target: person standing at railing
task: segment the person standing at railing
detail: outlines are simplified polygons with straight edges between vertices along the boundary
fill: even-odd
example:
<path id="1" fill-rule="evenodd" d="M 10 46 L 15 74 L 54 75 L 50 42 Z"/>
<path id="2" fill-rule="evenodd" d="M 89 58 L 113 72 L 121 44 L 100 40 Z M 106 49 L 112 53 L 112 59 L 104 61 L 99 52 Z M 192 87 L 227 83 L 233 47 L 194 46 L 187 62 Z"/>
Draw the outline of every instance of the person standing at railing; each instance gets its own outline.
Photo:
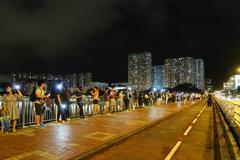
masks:
<path id="1" fill-rule="evenodd" d="M 3 106 L 6 107 L 9 114 L 10 121 L 12 122 L 12 132 L 16 132 L 16 125 L 17 121 L 20 117 L 19 110 L 17 104 L 18 101 L 23 100 L 23 96 L 19 89 L 16 89 L 17 91 L 16 95 L 15 93 L 14 95 L 13 90 L 11 86 L 8 86 L 6 89 L 6 93 L 3 97 Z"/>
<path id="2" fill-rule="evenodd" d="M 154 97 L 153 93 L 149 93 L 149 97 L 150 105 L 151 107 L 154 103 Z"/>
<path id="3" fill-rule="evenodd" d="M 35 119 L 36 123 L 36 127 L 43 128 L 46 126 L 43 123 L 44 119 L 45 107 L 46 109 L 45 104 L 45 99 L 48 99 L 50 96 L 50 94 L 47 94 L 46 96 L 45 92 L 46 86 L 46 82 L 43 80 L 39 80 L 38 83 L 38 87 L 35 92 L 36 97 L 36 101 L 34 102 L 35 104 L 35 110 L 36 114 Z"/>
<path id="4" fill-rule="evenodd" d="M 144 94 L 142 93 L 140 93 L 139 100 L 139 107 L 142 108 L 144 104 Z"/>
<path id="5" fill-rule="evenodd" d="M 119 100 L 120 104 L 119 102 L 120 110 L 121 111 L 123 111 L 124 105 L 124 98 L 125 94 L 124 96 L 123 91 L 120 91 L 119 96 Z"/>
<path id="6" fill-rule="evenodd" d="M 98 103 L 99 99 L 98 101 L 99 97 L 99 91 L 98 87 L 94 87 L 93 91 L 89 92 L 92 94 L 93 98 L 93 111 L 95 116 L 98 112 L 99 104 L 98 106 L 99 102 Z"/>
<path id="7" fill-rule="evenodd" d="M 183 100 L 184 98 L 183 103 L 185 105 L 186 105 L 188 100 L 188 94 L 186 92 L 183 96 Z"/>
<path id="8" fill-rule="evenodd" d="M 71 118 L 70 115 L 70 104 L 71 100 L 70 102 L 71 96 L 71 91 L 65 84 L 63 93 L 62 98 L 63 103 L 65 106 L 64 112 L 68 121 L 72 120 L 69 118 Z"/>
<path id="9" fill-rule="evenodd" d="M 8 111 L 6 107 L 7 106 L 3 106 L 0 112 L 0 116 L 1 126 L 1 132 L 4 133 L 4 132 L 8 134 L 10 127 L 10 119 Z"/>
<path id="10" fill-rule="evenodd" d="M 165 104 L 168 104 L 170 96 L 170 94 L 171 93 L 167 92 L 165 94 Z"/>
<path id="11" fill-rule="evenodd" d="M 129 103 L 130 101 L 129 106 L 129 110 L 134 110 L 135 109 L 134 102 L 134 97 L 132 92 L 130 92 L 129 95 Z"/>
<path id="12" fill-rule="evenodd" d="M 139 94 L 136 92 L 135 91 L 133 95 L 134 103 L 134 107 L 135 109 L 139 108 Z"/>
<path id="13" fill-rule="evenodd" d="M 64 105 L 63 99 L 64 93 L 63 82 L 60 82 L 57 86 L 56 96 L 55 98 L 55 102 L 58 107 L 57 120 L 59 122 L 65 123 L 67 120 L 66 113 L 65 109 L 66 111 L 67 107 L 65 103 Z"/>
<path id="14" fill-rule="evenodd" d="M 104 112 L 105 114 L 109 112 L 109 89 L 107 88 L 105 88 L 104 93 Z"/>
<path id="15" fill-rule="evenodd" d="M 212 107 L 213 99 L 212 94 L 209 94 L 207 100 L 208 107 Z"/>
<path id="16" fill-rule="evenodd" d="M 124 106 L 125 106 L 124 110 L 128 110 L 129 108 L 129 92 L 130 91 L 126 90 L 124 98 Z"/>
<path id="17" fill-rule="evenodd" d="M 77 97 L 76 97 L 78 105 L 80 110 L 79 114 L 81 119 L 85 119 L 84 110 L 83 111 L 84 100 L 83 89 L 81 88 L 79 88 L 79 92 L 77 92 Z"/>
<path id="18" fill-rule="evenodd" d="M 109 96 L 110 98 L 110 107 L 111 113 L 116 112 L 117 112 L 116 97 L 117 93 L 116 95 L 115 87 L 112 87 L 112 89 Z"/>

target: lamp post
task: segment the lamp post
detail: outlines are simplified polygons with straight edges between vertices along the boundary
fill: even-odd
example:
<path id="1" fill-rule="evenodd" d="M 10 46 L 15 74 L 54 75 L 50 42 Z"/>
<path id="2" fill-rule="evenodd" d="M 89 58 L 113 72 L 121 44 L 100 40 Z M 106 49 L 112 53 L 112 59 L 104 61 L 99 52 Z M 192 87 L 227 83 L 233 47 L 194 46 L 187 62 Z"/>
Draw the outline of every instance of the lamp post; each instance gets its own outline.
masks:
<path id="1" fill-rule="evenodd" d="M 237 73 L 240 74 L 240 68 L 239 66 L 236 70 Z"/>

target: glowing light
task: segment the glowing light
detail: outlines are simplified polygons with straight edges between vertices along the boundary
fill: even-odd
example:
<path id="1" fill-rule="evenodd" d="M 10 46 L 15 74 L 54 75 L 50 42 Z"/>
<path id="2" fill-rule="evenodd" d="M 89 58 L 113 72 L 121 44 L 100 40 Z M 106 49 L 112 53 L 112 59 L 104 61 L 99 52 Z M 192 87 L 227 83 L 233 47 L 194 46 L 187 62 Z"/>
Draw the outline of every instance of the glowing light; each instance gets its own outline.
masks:
<path id="1" fill-rule="evenodd" d="M 20 85 L 14 85 L 14 89 L 19 90 L 20 90 L 21 86 L 20 88 Z"/>
<path id="2" fill-rule="evenodd" d="M 66 104 L 62 104 L 61 108 L 62 107 L 64 109 L 67 107 Z"/>
<path id="3" fill-rule="evenodd" d="M 236 69 L 237 73 L 240 73 L 240 67 L 239 67 Z"/>
<path id="4" fill-rule="evenodd" d="M 63 85 L 61 84 L 59 84 L 56 86 L 58 90 L 62 90 L 63 89 Z"/>

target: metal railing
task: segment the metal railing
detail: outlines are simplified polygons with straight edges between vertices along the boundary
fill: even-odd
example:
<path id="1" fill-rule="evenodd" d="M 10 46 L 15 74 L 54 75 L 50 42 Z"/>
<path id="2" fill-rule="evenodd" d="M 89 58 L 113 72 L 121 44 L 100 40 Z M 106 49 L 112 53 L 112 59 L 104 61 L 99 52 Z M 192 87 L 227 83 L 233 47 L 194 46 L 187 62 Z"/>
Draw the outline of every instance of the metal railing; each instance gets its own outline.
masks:
<path id="1" fill-rule="evenodd" d="M 217 100 L 216 101 L 228 124 L 231 131 L 239 147 L 240 147 L 240 105 L 238 104 L 236 104 L 228 100 L 223 97 L 219 97 L 215 99 Z"/>
<path id="2" fill-rule="evenodd" d="M 221 98 L 217 98 L 216 100 L 217 102 L 224 114 L 227 119 L 232 127 L 236 127 L 240 128 L 240 105 L 236 104 L 233 103 L 227 100 Z"/>
<path id="3" fill-rule="evenodd" d="M 19 111 L 20 115 L 20 119 L 16 122 L 19 127 L 23 127 L 35 124 L 35 110 L 34 103 L 30 101 L 29 97 L 25 97 L 23 101 L 18 101 L 17 104 Z M 57 120 L 57 106 L 55 103 L 54 99 L 53 98 L 51 105 L 51 107 L 47 107 L 44 117 L 44 122 L 52 122 Z M 72 118 L 78 118 L 79 116 L 80 109 L 78 104 L 76 98 L 72 97 L 70 101 L 69 111 L 71 119 Z M 85 98 L 83 102 L 83 107 L 84 113 L 86 116 L 90 116 L 94 114 L 93 109 L 93 99 L 89 98 Z M 98 107 L 99 114 L 103 114 L 105 109 L 105 107 L 104 102 L 102 97 L 100 97 L 99 102 L 99 109 Z M 118 98 L 116 101 L 117 111 L 120 111 L 120 101 Z M 2 97 L 0 97 L 0 109 L 2 105 Z"/>

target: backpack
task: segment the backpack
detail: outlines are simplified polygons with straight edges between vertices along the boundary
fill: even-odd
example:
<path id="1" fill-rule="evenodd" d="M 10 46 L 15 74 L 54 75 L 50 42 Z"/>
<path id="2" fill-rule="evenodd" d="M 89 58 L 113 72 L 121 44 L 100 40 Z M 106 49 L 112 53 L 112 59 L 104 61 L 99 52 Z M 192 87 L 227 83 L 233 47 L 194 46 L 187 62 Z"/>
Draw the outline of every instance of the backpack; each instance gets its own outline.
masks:
<path id="1" fill-rule="evenodd" d="M 35 102 L 37 100 L 36 93 L 36 88 L 34 88 L 30 96 L 30 100 L 31 102 Z"/>

